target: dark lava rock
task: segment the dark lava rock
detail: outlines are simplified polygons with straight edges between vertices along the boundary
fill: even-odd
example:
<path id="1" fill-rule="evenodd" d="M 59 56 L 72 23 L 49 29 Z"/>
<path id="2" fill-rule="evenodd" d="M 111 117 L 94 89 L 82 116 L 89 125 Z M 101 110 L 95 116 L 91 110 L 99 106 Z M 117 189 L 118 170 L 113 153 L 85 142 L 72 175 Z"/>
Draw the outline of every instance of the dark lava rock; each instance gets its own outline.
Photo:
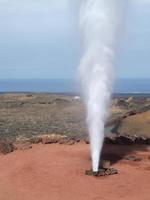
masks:
<path id="1" fill-rule="evenodd" d="M 85 140 L 84 140 L 86 144 L 90 144 L 90 140 L 86 138 Z"/>
<path id="2" fill-rule="evenodd" d="M 76 142 L 76 140 L 67 138 L 63 138 L 59 140 L 59 144 L 61 144 L 74 145 Z M 80 140 L 79 139 L 79 141 L 80 141 Z"/>
<path id="3" fill-rule="evenodd" d="M 66 137 L 61 135 L 55 134 L 52 134 L 48 135 L 43 135 L 42 138 L 42 143 L 44 144 L 48 144 L 57 143 L 61 140 L 65 138 Z"/>
<path id="4" fill-rule="evenodd" d="M 138 137 L 135 139 L 135 143 L 140 144 L 148 144 L 149 140 L 149 137 L 147 141 L 147 138 L 140 136 L 142 137 Z"/>
<path id="5" fill-rule="evenodd" d="M 116 144 L 125 145 L 138 144 L 142 144 L 149 145 L 150 143 L 150 138 L 148 137 L 134 135 L 130 136 L 125 134 L 126 135 L 118 135 L 114 133 L 112 137 L 112 134 L 106 136 L 105 141 L 104 140 L 105 144 Z"/>
<path id="6" fill-rule="evenodd" d="M 66 138 L 62 138 L 59 140 L 59 144 L 67 144 L 68 143 L 68 139 Z"/>
<path id="7" fill-rule="evenodd" d="M 32 147 L 32 143 L 30 139 L 18 139 L 17 141 L 13 143 L 14 146 L 16 150 L 25 150 L 33 148 Z"/>
<path id="8" fill-rule="evenodd" d="M 118 171 L 117 170 L 113 168 L 108 168 L 110 169 L 99 169 L 99 171 L 98 172 L 94 172 L 91 170 L 87 170 L 85 171 L 85 175 L 92 176 L 97 176 L 97 177 L 101 176 L 105 176 L 118 174 Z"/>
<path id="9" fill-rule="evenodd" d="M 142 159 L 142 158 L 130 155 L 128 157 L 127 155 L 124 159 L 126 160 L 133 161 L 141 161 Z"/>
<path id="10" fill-rule="evenodd" d="M 75 144 L 75 140 L 70 140 L 66 143 L 69 145 L 74 145 Z"/>
<path id="11" fill-rule="evenodd" d="M 97 171 L 99 172 L 93 172 L 92 168 L 91 170 L 87 170 L 85 171 L 85 175 L 94 176 L 106 176 L 111 175 L 118 174 L 118 171 L 116 169 L 112 168 L 110 168 L 110 161 L 106 160 L 102 160 L 100 166 L 99 170 Z"/>
<path id="12" fill-rule="evenodd" d="M 78 139 L 75 139 L 75 142 L 78 143 L 80 142 L 80 139 L 76 138 Z"/>
<path id="13" fill-rule="evenodd" d="M 104 141 L 106 145 L 107 144 L 115 144 L 116 142 L 116 135 L 114 133 L 114 136 L 110 135 L 105 137 Z"/>
<path id="14" fill-rule="evenodd" d="M 12 142 L 8 142 L 7 140 L 1 140 L 0 143 L 0 153 L 5 154 L 12 152 L 16 149 L 15 148 Z"/>
<path id="15" fill-rule="evenodd" d="M 109 169 L 110 167 L 110 161 L 106 160 L 102 160 L 100 164 L 100 168 L 105 169 Z"/>
<path id="16" fill-rule="evenodd" d="M 41 142 L 42 142 L 42 137 L 38 136 L 36 136 L 31 139 L 31 140 L 33 144 L 37 144 Z"/>
<path id="17" fill-rule="evenodd" d="M 122 144 L 129 145 L 134 143 L 134 138 L 132 138 L 128 136 L 125 136 L 121 135 L 117 137 L 116 136 L 115 142 L 118 144 Z"/>
<path id="18" fill-rule="evenodd" d="M 147 138 L 146 140 L 147 142 L 145 143 L 150 144 L 150 138 Z"/>
<path id="19" fill-rule="evenodd" d="M 105 139 L 105 143 L 108 144 L 113 144 L 128 145 L 136 143 L 135 142 L 135 137 L 134 136 L 122 135 L 118 135 L 114 133 L 114 134 L 107 135 Z"/>

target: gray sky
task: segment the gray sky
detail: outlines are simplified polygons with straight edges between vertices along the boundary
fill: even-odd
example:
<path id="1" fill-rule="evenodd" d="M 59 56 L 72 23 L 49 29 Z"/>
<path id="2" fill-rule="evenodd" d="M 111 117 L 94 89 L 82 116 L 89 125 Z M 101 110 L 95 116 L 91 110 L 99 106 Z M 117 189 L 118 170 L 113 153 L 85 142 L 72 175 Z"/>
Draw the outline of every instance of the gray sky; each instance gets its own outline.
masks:
<path id="1" fill-rule="evenodd" d="M 72 78 L 76 76 L 76 69 L 79 62 L 81 48 L 77 23 L 77 6 L 74 0 L 37 0 L 28 0 L 24 1 L 16 0 L 0 0 L 0 29 L 1 27 L 0 36 L 0 79 L 5 78 L 5 79 L 14 78 Z M 132 0 L 128 9 L 127 19 L 119 41 L 116 62 L 116 74 L 118 78 L 150 78 L 150 28 L 149 24 L 150 18 L 150 0 Z"/>

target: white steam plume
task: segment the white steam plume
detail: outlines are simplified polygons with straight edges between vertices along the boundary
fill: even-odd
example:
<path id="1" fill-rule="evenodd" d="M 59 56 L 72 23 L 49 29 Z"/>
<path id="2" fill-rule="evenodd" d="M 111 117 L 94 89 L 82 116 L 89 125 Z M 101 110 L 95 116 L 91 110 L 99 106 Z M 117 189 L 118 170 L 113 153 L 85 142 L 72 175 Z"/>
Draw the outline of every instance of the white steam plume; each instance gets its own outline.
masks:
<path id="1" fill-rule="evenodd" d="M 113 78 L 113 65 L 115 49 L 114 46 L 117 35 L 120 22 L 123 3 L 121 3 L 125 0 L 82 0 L 80 11 L 80 26 L 82 33 L 84 45 L 84 53 L 81 59 L 79 67 L 79 72 L 83 89 L 87 111 L 87 121 L 89 132 L 91 147 L 91 151 L 92 163 L 93 171 L 98 171 L 100 155 L 103 143 L 104 135 L 104 128 L 106 120 L 108 116 L 108 112 L 111 94 L 112 90 Z"/>

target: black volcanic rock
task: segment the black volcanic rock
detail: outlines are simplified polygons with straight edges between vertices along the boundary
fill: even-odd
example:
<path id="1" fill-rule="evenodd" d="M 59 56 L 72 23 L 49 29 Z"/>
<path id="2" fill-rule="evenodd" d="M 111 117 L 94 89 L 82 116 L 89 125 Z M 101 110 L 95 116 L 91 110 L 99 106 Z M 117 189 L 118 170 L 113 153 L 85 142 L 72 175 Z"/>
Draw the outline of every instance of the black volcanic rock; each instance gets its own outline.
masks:
<path id="1" fill-rule="evenodd" d="M 0 153 L 5 154 L 12 152 L 16 149 L 15 148 L 13 144 L 13 143 L 3 139 L 4 140 L 0 140 Z"/>

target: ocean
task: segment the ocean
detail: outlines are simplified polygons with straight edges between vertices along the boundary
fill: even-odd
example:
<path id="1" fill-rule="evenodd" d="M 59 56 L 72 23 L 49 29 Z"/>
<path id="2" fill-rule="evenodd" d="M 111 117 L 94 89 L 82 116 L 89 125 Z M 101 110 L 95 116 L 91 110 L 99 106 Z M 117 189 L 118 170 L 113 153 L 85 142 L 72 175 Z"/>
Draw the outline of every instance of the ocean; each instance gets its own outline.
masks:
<path id="1" fill-rule="evenodd" d="M 21 79 L 19 80 L 0 80 L 0 91 L 1 93 L 8 92 L 29 92 L 58 93 L 71 93 L 75 94 L 80 92 L 79 85 L 77 82 L 70 79 L 35 79 L 33 80 Z M 149 94 L 150 96 L 150 79 L 118 79 L 120 80 L 116 80 L 114 87 L 114 94 L 125 94 L 123 95 L 130 94 L 138 95 L 143 94 Z"/>

